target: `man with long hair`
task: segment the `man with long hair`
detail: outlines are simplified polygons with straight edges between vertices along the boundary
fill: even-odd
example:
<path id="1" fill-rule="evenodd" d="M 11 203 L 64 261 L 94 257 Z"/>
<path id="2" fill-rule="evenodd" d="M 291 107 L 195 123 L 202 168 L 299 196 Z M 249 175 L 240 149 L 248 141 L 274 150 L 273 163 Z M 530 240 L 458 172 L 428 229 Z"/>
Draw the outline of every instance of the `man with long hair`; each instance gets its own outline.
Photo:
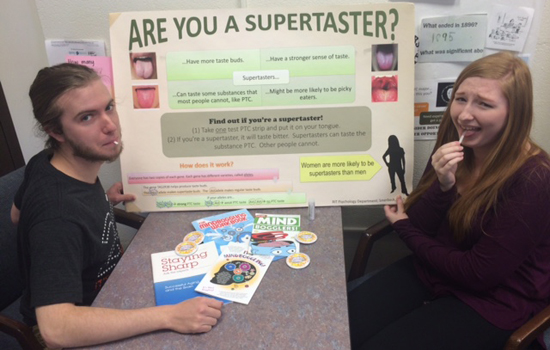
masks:
<path id="1" fill-rule="evenodd" d="M 135 196 L 122 193 L 122 185 L 118 182 L 105 193 L 97 176 L 103 163 L 116 160 L 122 150 L 121 130 L 114 100 L 98 75 L 88 67 L 71 64 L 62 64 L 40 70 L 29 91 L 37 124 L 47 134 L 46 149 L 33 157 L 26 167 L 24 180 L 15 197 L 12 209 L 12 221 L 18 224 L 19 254 L 25 287 L 21 302 L 21 311 L 27 324 L 34 326 L 37 338 L 51 348 L 83 346 L 107 342 L 161 329 L 168 329 L 184 333 L 197 333 L 210 331 L 221 315 L 222 302 L 208 298 L 196 298 L 174 305 L 131 310 L 120 310 L 89 307 L 123 254 L 111 206 L 121 201 L 133 200 Z"/>

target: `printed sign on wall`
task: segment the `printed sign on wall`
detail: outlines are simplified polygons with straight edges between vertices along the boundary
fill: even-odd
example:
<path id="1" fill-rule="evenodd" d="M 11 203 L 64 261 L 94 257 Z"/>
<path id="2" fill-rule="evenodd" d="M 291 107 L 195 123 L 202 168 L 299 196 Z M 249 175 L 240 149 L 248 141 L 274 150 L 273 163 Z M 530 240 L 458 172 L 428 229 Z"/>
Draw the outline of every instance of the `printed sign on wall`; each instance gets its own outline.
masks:
<path id="1" fill-rule="evenodd" d="M 307 206 L 312 201 L 318 206 L 382 204 L 394 202 L 396 193 L 407 194 L 412 182 L 414 110 L 414 9 L 412 4 L 394 3 L 323 7 L 137 12 L 111 14 L 111 40 L 116 101 L 122 127 L 124 147 L 121 164 L 125 192 L 137 194 L 137 200 L 126 207 L 132 211 L 194 210 Z"/>

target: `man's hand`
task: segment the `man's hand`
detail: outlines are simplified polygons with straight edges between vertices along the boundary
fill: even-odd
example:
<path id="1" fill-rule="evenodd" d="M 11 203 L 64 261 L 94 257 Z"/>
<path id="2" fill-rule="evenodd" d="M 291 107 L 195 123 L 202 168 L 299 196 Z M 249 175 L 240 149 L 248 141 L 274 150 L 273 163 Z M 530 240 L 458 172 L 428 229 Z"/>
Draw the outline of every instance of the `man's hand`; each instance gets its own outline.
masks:
<path id="1" fill-rule="evenodd" d="M 12 204 L 10 215 L 12 223 L 16 225 L 19 223 L 20 215 L 20 210 L 14 205 L 16 204 Z"/>
<path id="2" fill-rule="evenodd" d="M 83 306 L 77 306 L 67 303 L 36 307 L 36 315 L 41 334 L 49 347 L 54 348 L 75 347 L 99 344 L 126 338 L 159 330 L 168 329 L 183 333 L 202 333 L 210 331 L 217 323 L 221 315 L 223 302 L 210 298 L 199 297 L 174 305 L 167 305 L 138 309 L 131 309 L 125 310 Z"/>
<path id="3" fill-rule="evenodd" d="M 389 205 L 384 206 L 384 209 L 385 215 L 388 221 L 392 224 L 393 224 L 397 221 L 404 219 L 408 219 L 408 215 L 405 212 L 404 208 L 404 204 L 401 196 L 397 196 L 396 201 L 396 205 L 389 206 Z"/>
<path id="4" fill-rule="evenodd" d="M 202 333 L 210 331 L 217 323 L 218 320 L 221 316 L 221 311 L 223 304 L 221 301 L 205 297 L 197 297 L 175 305 L 169 328 L 180 333 Z"/>
<path id="5" fill-rule="evenodd" d="M 123 191 L 123 186 L 121 182 L 117 182 L 112 186 L 111 187 L 106 193 L 109 199 L 113 206 L 117 205 L 121 202 L 133 201 L 137 198 L 132 194 L 124 194 Z"/>

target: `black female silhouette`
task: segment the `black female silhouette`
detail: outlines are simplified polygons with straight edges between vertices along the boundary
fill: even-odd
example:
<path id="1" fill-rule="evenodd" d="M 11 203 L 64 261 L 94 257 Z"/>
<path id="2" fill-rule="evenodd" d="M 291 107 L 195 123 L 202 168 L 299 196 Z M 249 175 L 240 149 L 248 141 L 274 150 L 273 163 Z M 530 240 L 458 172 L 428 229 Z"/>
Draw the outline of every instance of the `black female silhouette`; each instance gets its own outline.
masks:
<path id="1" fill-rule="evenodd" d="M 408 196 L 408 192 L 406 186 L 404 175 L 405 175 L 405 154 L 404 149 L 400 146 L 398 138 L 394 135 L 390 135 L 388 139 L 388 148 L 382 157 L 384 162 L 388 168 L 391 185 L 392 189 L 391 191 L 392 193 L 396 190 L 395 178 L 396 173 L 401 185 L 401 192 Z M 386 159 L 389 155 L 389 161 Z"/>

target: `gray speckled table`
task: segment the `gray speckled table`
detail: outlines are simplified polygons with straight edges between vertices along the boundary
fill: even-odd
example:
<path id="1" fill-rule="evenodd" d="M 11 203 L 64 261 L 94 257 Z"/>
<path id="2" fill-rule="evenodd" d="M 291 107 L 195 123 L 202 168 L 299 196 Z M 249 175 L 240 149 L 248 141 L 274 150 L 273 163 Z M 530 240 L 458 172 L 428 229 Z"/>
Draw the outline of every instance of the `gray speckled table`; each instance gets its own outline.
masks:
<path id="1" fill-rule="evenodd" d="M 301 245 L 301 251 L 308 254 L 312 260 L 307 268 L 300 270 L 290 269 L 283 260 L 273 262 L 248 306 L 235 303 L 224 305 L 222 319 L 210 333 L 196 335 L 184 335 L 169 331 L 161 331 L 95 347 L 93 349 L 344 349 L 350 349 L 345 273 L 342 230 L 341 211 L 339 207 L 316 208 L 316 219 L 309 221 L 307 208 L 249 210 L 253 214 L 257 212 L 291 214 L 301 214 L 302 229 L 314 232 L 318 235 L 318 241 L 312 245 Z M 222 212 L 194 212 L 153 213 L 149 215 L 106 284 L 94 302 L 94 306 L 125 309 L 155 306 L 151 267 L 150 254 L 173 249 L 186 233 L 193 230 L 191 221 Z"/>

